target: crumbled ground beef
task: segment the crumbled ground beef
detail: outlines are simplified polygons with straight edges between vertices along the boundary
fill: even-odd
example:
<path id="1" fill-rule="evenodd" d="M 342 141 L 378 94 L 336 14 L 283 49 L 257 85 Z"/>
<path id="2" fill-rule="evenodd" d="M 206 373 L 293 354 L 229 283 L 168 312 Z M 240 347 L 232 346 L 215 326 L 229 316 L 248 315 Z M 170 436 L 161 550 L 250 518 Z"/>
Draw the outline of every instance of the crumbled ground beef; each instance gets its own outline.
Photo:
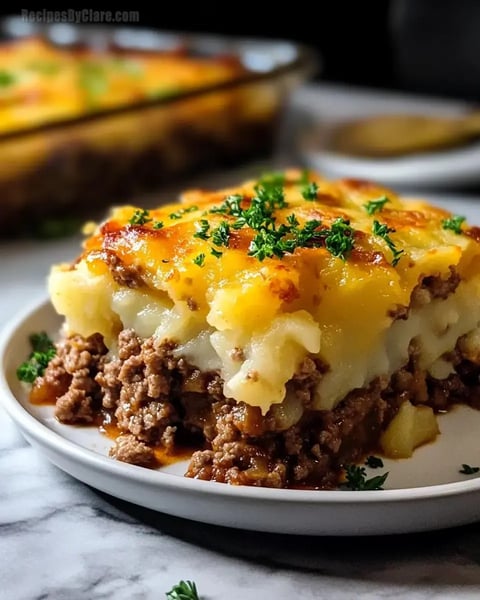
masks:
<path id="1" fill-rule="evenodd" d="M 109 268 L 113 278 L 119 285 L 131 288 L 140 288 L 146 286 L 143 278 L 144 272 L 141 267 L 134 265 L 125 265 L 119 257 L 114 252 L 105 252 L 106 262 Z"/>
<path id="2" fill-rule="evenodd" d="M 119 334 L 117 356 L 109 356 L 100 336 L 70 338 L 58 344 L 58 352 L 36 385 L 46 384 L 57 395 L 56 414 L 59 420 L 68 423 L 92 423 L 103 414 L 115 423 L 119 433 L 110 454 L 118 460 L 148 467 L 156 467 L 155 447 L 174 454 L 178 444 L 197 444 L 185 475 L 192 477 L 238 485 L 331 488 L 336 486 L 343 466 L 357 461 L 367 452 L 374 451 L 380 435 L 405 400 L 429 405 L 439 412 L 445 410 L 454 402 L 468 402 L 478 407 L 480 395 L 480 366 L 467 358 L 461 340 L 447 358 L 456 370 L 443 381 L 435 380 L 418 366 L 416 344 L 411 343 L 409 363 L 388 379 L 378 378 L 366 388 L 353 390 L 333 411 L 319 411 L 312 408 L 314 391 L 328 367 L 316 358 L 306 357 L 287 386 L 287 396 L 302 407 L 300 421 L 284 426 L 273 408 L 264 416 L 259 409 L 224 397 L 222 379 L 217 372 L 203 372 L 174 354 L 175 344 L 154 339 L 141 340 L 132 330 L 124 330 Z M 414 293 L 414 302 L 420 304 L 449 293 L 459 284 L 454 270 L 448 279 L 426 278 Z M 400 310 L 397 318 L 404 318 Z"/>
<path id="3" fill-rule="evenodd" d="M 460 282 L 460 277 L 455 268 L 456 267 L 450 266 L 450 275 L 446 279 L 436 276 L 432 276 L 424 277 L 420 283 L 415 288 L 412 293 L 411 302 L 410 307 L 415 308 L 427 304 L 434 299 L 444 299 L 454 292 Z"/>
<path id="4" fill-rule="evenodd" d="M 44 379 L 47 384 L 53 381 L 61 382 L 62 392 L 58 394 L 55 410 L 56 418 L 65 423 L 91 423 L 94 419 L 101 402 L 101 389 L 95 382 L 94 378 L 103 356 L 106 352 L 106 348 L 100 335 L 96 334 L 85 339 L 80 336 L 74 336 L 67 339 L 57 345 L 57 354 L 51 362 L 45 372 Z"/>
<path id="5" fill-rule="evenodd" d="M 117 460 L 128 463 L 146 467 L 154 467 L 156 463 L 155 456 L 153 448 L 140 441 L 133 434 L 124 434 L 117 437 L 114 445 L 110 450 L 109 455 Z"/>

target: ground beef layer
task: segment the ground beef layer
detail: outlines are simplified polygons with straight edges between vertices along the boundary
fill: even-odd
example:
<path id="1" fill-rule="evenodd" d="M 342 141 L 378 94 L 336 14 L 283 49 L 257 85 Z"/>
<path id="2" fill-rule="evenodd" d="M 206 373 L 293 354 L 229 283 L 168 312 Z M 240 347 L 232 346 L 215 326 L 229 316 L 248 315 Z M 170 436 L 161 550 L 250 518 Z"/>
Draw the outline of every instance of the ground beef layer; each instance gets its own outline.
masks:
<path id="1" fill-rule="evenodd" d="M 143 341 L 130 329 L 119 334 L 117 357 L 111 358 L 99 334 L 85 339 L 76 335 L 59 343 L 56 355 L 34 387 L 34 392 L 56 397 L 55 414 L 61 422 L 71 424 L 109 424 L 115 428 L 115 441 L 110 453 L 115 459 L 152 468 L 159 465 L 159 449 L 170 456 L 187 445 L 195 449 L 185 476 L 231 484 L 276 487 L 312 487 L 326 490 L 338 485 L 343 466 L 360 460 L 365 454 L 377 450 L 378 438 L 404 401 L 427 404 L 439 412 L 458 402 L 474 404 L 479 395 L 478 386 L 480 367 L 464 359 L 459 345 L 449 358 L 456 371 L 445 380 L 435 380 L 416 367 L 415 349 L 412 345 L 410 362 L 388 380 L 378 378 L 367 388 L 354 390 L 332 411 L 315 411 L 311 409 L 313 392 L 326 367 L 319 361 L 307 356 L 287 387 L 287 394 L 301 410 L 293 425 L 281 410 L 273 409 L 263 417 L 259 409 L 224 397 L 222 380 L 217 372 L 202 372 L 181 358 L 174 357 L 174 343 L 160 343 L 152 337 Z"/>

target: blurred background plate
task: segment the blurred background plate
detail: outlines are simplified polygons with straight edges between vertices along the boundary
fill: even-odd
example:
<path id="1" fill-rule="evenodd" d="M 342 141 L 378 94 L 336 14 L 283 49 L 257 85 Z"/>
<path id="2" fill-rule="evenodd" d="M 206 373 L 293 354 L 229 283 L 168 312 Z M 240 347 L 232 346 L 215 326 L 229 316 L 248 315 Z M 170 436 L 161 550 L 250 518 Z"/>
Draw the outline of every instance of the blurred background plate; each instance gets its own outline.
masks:
<path id="1" fill-rule="evenodd" d="M 436 189 L 471 186 L 480 183 L 480 142 L 474 142 L 454 148 L 387 158 L 366 158 L 346 155 L 330 150 L 328 146 L 329 132 L 336 126 L 348 120 L 386 114 L 417 114 L 445 116 L 461 116 L 473 107 L 466 102 L 380 91 L 325 84 L 321 88 L 305 90 L 296 98 L 296 106 L 297 152 L 300 159 L 307 166 L 317 170 L 330 177 L 345 177 L 375 180 L 390 186 L 405 189 L 429 188 Z"/>

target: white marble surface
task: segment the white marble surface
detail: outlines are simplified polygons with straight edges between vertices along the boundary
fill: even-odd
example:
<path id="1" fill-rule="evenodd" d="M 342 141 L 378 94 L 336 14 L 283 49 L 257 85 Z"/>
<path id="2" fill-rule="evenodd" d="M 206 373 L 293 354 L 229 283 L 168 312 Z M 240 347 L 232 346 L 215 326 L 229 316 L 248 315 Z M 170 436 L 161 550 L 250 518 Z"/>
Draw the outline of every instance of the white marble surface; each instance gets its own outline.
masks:
<path id="1" fill-rule="evenodd" d="M 426 534 L 372 538 L 345 538 L 295 537 L 228 530 L 158 514 L 98 493 L 61 472 L 24 441 L 0 406 L 0 600 L 160 600 L 171 587 L 181 579 L 194 579 L 203 600 L 248 599 L 289 600 L 296 598 L 337 600 L 358 599 L 405 599 L 410 600 L 480 598 L 480 524 Z M 48 242 L 13 242 L 0 244 L 0 326 L 34 297 L 43 295 L 45 276 L 51 263 L 74 256 L 78 247 L 78 238 Z M 467 201 L 455 197 L 443 198 L 441 202 L 456 203 L 459 211 L 480 223 L 480 196 Z"/>

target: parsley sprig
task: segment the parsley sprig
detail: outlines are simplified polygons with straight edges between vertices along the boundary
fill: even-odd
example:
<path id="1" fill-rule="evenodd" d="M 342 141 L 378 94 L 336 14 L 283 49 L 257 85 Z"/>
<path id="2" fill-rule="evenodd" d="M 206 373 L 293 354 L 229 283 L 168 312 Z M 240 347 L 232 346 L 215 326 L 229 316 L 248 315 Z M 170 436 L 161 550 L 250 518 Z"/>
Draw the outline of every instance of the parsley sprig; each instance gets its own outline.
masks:
<path id="1" fill-rule="evenodd" d="M 460 473 L 468 475 L 475 474 L 479 472 L 480 471 L 480 467 L 474 467 L 467 464 L 462 464 L 462 469 L 459 470 Z"/>
<path id="2" fill-rule="evenodd" d="M 382 211 L 386 203 L 389 202 L 389 198 L 387 196 L 383 196 L 377 199 L 369 201 L 363 205 L 366 211 L 370 216 Z"/>
<path id="3" fill-rule="evenodd" d="M 375 469 L 376 468 L 383 468 L 384 464 L 382 459 L 378 457 L 371 455 L 366 458 L 365 463 L 368 467 Z"/>
<path id="4" fill-rule="evenodd" d="M 145 209 L 136 209 L 133 214 L 129 221 L 130 225 L 143 225 L 152 221 L 150 217 L 149 211 Z"/>
<path id="5" fill-rule="evenodd" d="M 37 377 L 43 375 L 45 369 L 56 353 L 55 347 L 52 341 L 45 332 L 30 334 L 29 340 L 32 350 L 27 360 L 18 367 L 16 372 L 18 380 L 28 383 L 33 383 Z"/>
<path id="6" fill-rule="evenodd" d="M 396 230 L 387 226 L 387 225 L 376 220 L 374 220 L 372 230 L 373 234 L 377 236 L 382 237 L 391 251 L 393 255 L 392 266 L 396 266 L 404 252 L 404 250 L 398 250 L 395 244 L 389 235 L 390 233 L 394 233 Z"/>
<path id="7" fill-rule="evenodd" d="M 461 226 L 465 221 L 467 219 L 463 216 L 457 215 L 452 215 L 452 217 L 450 218 L 443 219 L 441 223 L 443 229 L 447 230 L 451 230 L 457 234 L 461 234 L 462 230 Z"/>
<path id="8" fill-rule="evenodd" d="M 304 170 L 302 173 L 299 183 L 301 187 L 301 193 L 303 198 L 308 201 L 313 201 L 317 199 L 318 193 L 318 186 L 316 182 L 310 182 L 309 179 L 308 171 Z"/>
<path id="9" fill-rule="evenodd" d="M 199 253 L 193 260 L 194 264 L 195 264 L 200 267 L 203 267 L 205 262 L 205 253 Z"/>
<path id="10" fill-rule="evenodd" d="M 189 580 L 185 581 L 182 580 L 171 589 L 166 595 L 167 600 L 200 600 L 195 583 Z"/>
<path id="11" fill-rule="evenodd" d="M 132 225 L 136 226 L 137 225 L 144 225 L 148 223 L 152 222 L 152 229 L 158 230 L 164 227 L 163 221 L 153 220 L 150 216 L 149 211 L 145 209 L 136 209 L 131 217 L 128 222 Z"/>
<path id="12" fill-rule="evenodd" d="M 387 472 L 382 475 L 373 477 L 369 479 L 366 478 L 366 470 L 363 466 L 353 465 L 346 465 L 345 470 L 346 480 L 344 486 L 350 490 L 363 491 L 382 490 L 389 473 Z"/>
<path id="13" fill-rule="evenodd" d="M 170 213 L 168 217 L 172 220 L 177 220 L 182 218 L 185 214 L 196 211 L 198 210 L 198 206 L 194 205 L 192 205 L 192 206 L 180 209 L 178 211 Z"/>

